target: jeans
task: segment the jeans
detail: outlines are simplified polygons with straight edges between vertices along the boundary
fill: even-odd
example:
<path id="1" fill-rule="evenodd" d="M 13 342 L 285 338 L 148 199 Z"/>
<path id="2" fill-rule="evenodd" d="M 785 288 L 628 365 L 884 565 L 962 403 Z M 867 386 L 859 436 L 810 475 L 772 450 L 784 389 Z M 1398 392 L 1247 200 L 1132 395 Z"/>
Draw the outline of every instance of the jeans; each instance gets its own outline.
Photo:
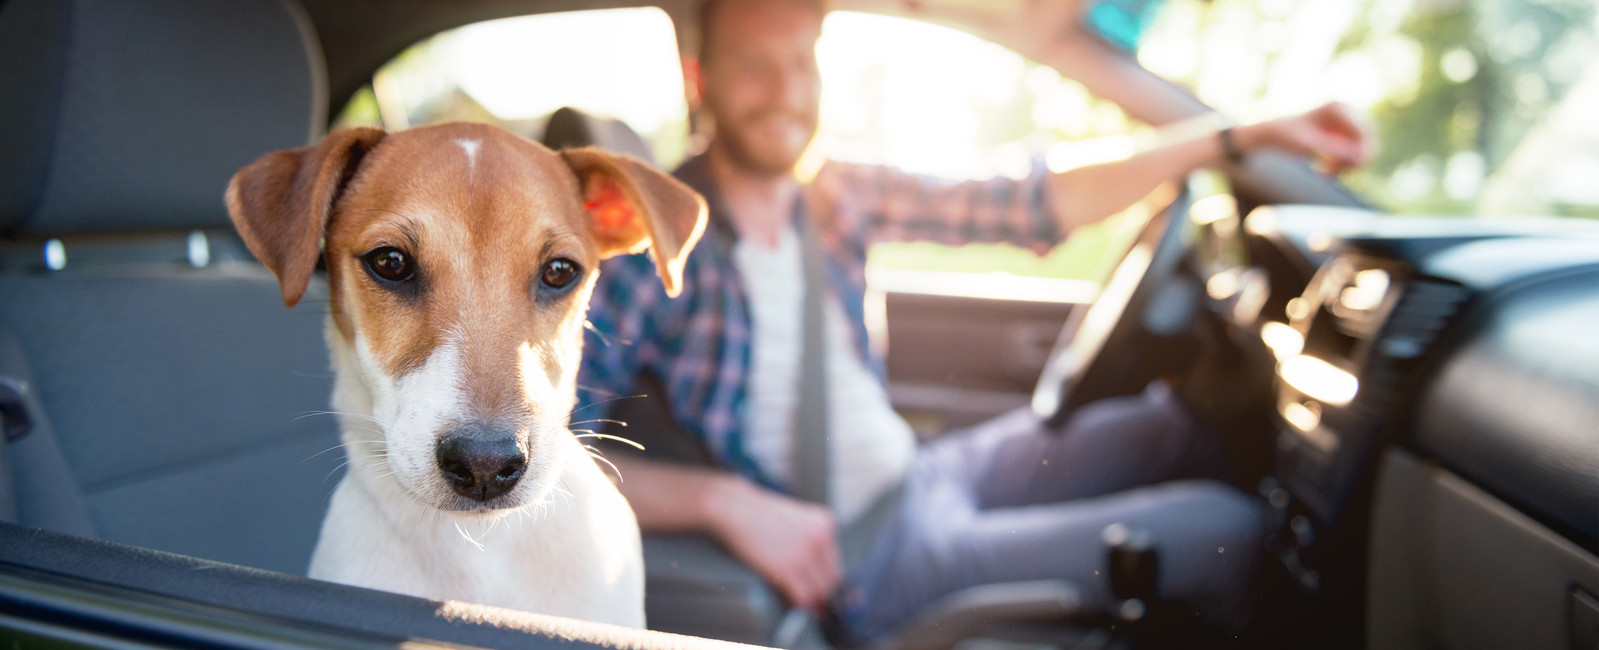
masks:
<path id="1" fill-rule="evenodd" d="M 1085 407 L 1060 431 L 1047 430 L 1030 410 L 1017 411 L 924 445 L 910 471 L 898 511 L 860 564 L 849 574 L 839 611 L 845 634 L 858 643 L 882 639 L 938 598 L 967 587 L 992 583 L 1049 579 L 1067 579 L 1080 590 L 1086 613 L 1106 613 L 1114 606 L 1100 533 L 1108 525 L 1119 522 L 1151 529 L 1159 551 L 1159 597 L 1188 603 L 1202 620 L 1225 627 L 1240 624 L 1264 529 L 1263 509 L 1250 496 L 1214 479 L 1228 468 L 1228 458 L 1159 381 L 1140 395 L 1106 400 Z"/>

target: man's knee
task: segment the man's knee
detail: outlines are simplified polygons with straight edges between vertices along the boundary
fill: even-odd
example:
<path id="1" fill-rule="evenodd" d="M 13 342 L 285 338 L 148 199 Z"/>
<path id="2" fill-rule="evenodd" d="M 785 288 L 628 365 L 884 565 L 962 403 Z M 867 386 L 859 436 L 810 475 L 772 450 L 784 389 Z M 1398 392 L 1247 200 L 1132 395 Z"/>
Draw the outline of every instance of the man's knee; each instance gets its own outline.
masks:
<path id="1" fill-rule="evenodd" d="M 1086 406 L 1074 417 L 1066 423 L 1064 434 L 1074 436 L 1092 436 L 1113 439 L 1119 444 L 1128 445 L 1153 453 L 1163 450 L 1175 450 L 1185 445 L 1198 431 L 1198 427 L 1184 407 L 1172 397 L 1162 385 L 1153 384 L 1142 394 L 1105 399 Z"/>

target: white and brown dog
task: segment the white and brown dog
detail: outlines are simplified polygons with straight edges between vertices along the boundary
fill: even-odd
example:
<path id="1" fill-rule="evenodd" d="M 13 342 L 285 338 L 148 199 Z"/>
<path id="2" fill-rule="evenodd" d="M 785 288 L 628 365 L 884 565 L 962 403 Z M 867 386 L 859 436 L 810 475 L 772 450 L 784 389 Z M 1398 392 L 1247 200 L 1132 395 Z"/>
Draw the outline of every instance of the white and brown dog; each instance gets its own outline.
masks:
<path id="1" fill-rule="evenodd" d="M 333 399 L 350 468 L 334 492 L 309 569 L 311 577 L 437 599 L 459 600 L 640 627 L 644 624 L 642 559 L 636 518 L 623 498 L 567 426 L 574 403 L 586 308 L 601 258 L 651 248 L 668 294 L 677 295 L 684 261 L 705 226 L 705 201 L 686 186 L 636 160 L 588 148 L 557 153 L 493 126 L 450 124 L 395 133 L 360 128 L 335 132 L 314 146 L 270 153 L 236 173 L 225 196 L 230 215 L 249 248 L 278 278 L 286 305 L 300 301 L 320 258 L 325 260 L 331 300 L 326 337 L 336 378 Z"/>

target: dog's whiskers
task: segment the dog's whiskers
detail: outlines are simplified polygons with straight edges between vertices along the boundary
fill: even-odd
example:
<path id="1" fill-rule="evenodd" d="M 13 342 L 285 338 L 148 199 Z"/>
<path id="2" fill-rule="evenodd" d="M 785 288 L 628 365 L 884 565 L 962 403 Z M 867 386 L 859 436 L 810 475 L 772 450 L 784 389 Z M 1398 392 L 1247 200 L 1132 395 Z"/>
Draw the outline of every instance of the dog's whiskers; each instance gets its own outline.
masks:
<path id="1" fill-rule="evenodd" d="M 580 390 L 599 395 L 610 397 L 619 395 L 618 393 L 595 387 L 586 385 L 579 383 L 575 383 L 576 388 Z"/>
<path id="2" fill-rule="evenodd" d="M 300 461 L 302 464 L 326 453 L 340 449 L 352 443 L 341 443 L 322 451 L 316 453 Z"/>
<path id="3" fill-rule="evenodd" d="M 588 454 L 611 468 L 616 475 L 619 482 L 625 482 L 619 469 L 610 461 L 600 454 L 596 448 L 590 445 L 583 445 Z"/>
<path id="4" fill-rule="evenodd" d="M 291 421 L 298 421 L 309 417 L 320 416 L 345 416 L 370 421 L 384 427 L 387 424 L 375 416 L 351 412 L 339 411 L 308 411 L 292 419 Z"/>
<path id="5" fill-rule="evenodd" d="M 331 470 L 324 478 L 323 482 L 325 483 L 332 478 L 333 475 L 350 464 L 351 460 L 348 459 L 341 463 Z"/>
<path id="6" fill-rule="evenodd" d="M 456 529 L 464 539 L 465 539 L 480 551 L 486 550 L 483 544 L 474 538 L 463 529 L 459 521 L 457 520 L 452 522 Z"/>
<path id="7" fill-rule="evenodd" d="M 553 503 L 553 494 L 560 494 L 570 508 L 573 504 L 574 495 L 566 484 L 564 477 L 558 480 L 552 491 L 552 495 L 550 499 Z"/>
<path id="8" fill-rule="evenodd" d="M 492 520 L 487 530 L 483 532 L 483 537 L 485 538 L 494 531 L 499 524 L 505 517 L 499 515 Z"/>
<path id="9" fill-rule="evenodd" d="M 386 441 L 380 440 L 356 440 L 358 441 L 345 442 L 335 445 L 329 448 L 314 454 L 300 461 L 302 463 L 309 461 L 317 457 L 332 451 L 353 445 L 362 444 L 380 444 L 386 446 Z M 373 433 L 382 433 L 378 431 L 370 431 Z"/>
<path id="10" fill-rule="evenodd" d="M 599 338 L 602 344 L 606 347 L 611 347 L 612 343 L 611 339 L 597 329 L 590 320 L 585 320 L 583 324 L 584 329 L 592 333 Z M 624 341 L 624 343 L 629 343 L 631 342 Z"/>
<path id="11" fill-rule="evenodd" d="M 647 397 L 645 394 L 639 394 L 635 395 L 618 396 L 584 405 L 573 410 L 570 415 L 575 415 L 584 410 L 608 403 L 626 399 L 631 399 Z"/>
<path id="12" fill-rule="evenodd" d="M 402 490 L 402 493 L 405 494 L 408 498 L 405 504 L 407 508 L 421 508 L 426 515 L 433 509 L 425 507 L 421 503 L 421 496 L 408 490 Z"/>
<path id="13" fill-rule="evenodd" d="M 642 451 L 645 450 L 645 446 L 635 441 L 615 435 L 589 432 L 573 436 L 578 439 L 591 438 L 595 438 L 613 440 L 626 444 Z M 586 431 L 584 430 L 573 430 L 576 431 Z"/>
<path id="14" fill-rule="evenodd" d="M 592 419 L 573 422 L 569 422 L 569 425 L 578 425 L 594 423 L 611 423 L 623 427 L 628 426 L 628 423 L 623 421 L 612 419 L 598 418 L 596 419 Z"/>

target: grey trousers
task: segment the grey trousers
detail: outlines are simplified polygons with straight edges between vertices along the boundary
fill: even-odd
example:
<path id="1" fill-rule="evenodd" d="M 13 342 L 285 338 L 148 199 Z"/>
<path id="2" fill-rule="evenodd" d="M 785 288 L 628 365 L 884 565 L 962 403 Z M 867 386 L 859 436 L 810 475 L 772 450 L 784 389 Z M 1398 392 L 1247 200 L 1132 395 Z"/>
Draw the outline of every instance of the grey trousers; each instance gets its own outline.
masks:
<path id="1" fill-rule="evenodd" d="M 1224 628 L 1237 624 L 1242 617 L 1264 527 L 1263 510 L 1251 497 L 1217 480 L 1198 480 L 1221 475 L 1229 464 L 1217 444 L 1174 399 L 1164 384 L 1155 383 L 1141 395 L 1102 401 L 1084 408 L 1060 432 L 1046 430 L 1030 410 L 1018 411 L 923 445 L 909 475 L 899 510 L 863 560 L 848 576 L 839 611 L 847 635 L 862 643 L 885 637 L 943 595 L 980 584 L 1062 578 L 1076 584 L 1090 613 L 1108 612 L 1114 603 L 1106 572 L 1102 530 L 1117 521 L 1151 529 L 1160 555 L 1159 596 L 1188 603 L 1201 618 Z"/>

